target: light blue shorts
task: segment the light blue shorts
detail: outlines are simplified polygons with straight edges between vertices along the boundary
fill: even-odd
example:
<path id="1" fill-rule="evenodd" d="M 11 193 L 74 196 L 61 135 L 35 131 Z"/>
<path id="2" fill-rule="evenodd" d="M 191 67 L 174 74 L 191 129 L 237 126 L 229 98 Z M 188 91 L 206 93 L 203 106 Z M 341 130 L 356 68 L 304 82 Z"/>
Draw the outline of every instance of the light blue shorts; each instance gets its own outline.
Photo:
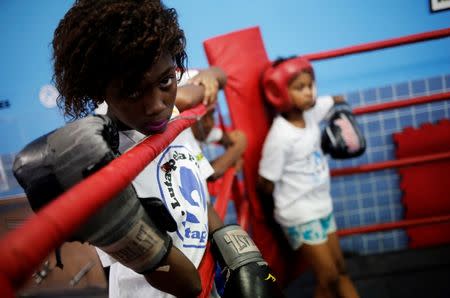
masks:
<path id="1" fill-rule="evenodd" d="M 336 232 L 337 229 L 335 219 L 333 213 L 331 213 L 324 217 L 319 219 L 313 220 L 309 222 L 301 224 L 295 226 L 287 227 L 282 226 L 283 231 L 286 237 L 292 248 L 292 249 L 297 250 L 303 243 L 311 245 L 315 245 L 323 243 L 327 241 L 328 237 L 327 235 L 331 233 Z"/>

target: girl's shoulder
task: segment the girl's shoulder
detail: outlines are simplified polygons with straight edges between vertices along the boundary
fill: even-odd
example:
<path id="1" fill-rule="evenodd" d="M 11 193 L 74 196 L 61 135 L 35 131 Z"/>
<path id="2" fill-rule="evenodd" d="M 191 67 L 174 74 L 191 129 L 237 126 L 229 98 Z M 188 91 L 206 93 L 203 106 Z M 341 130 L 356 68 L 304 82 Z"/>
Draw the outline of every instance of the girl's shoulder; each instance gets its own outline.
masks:
<path id="1" fill-rule="evenodd" d="M 272 124 L 266 137 L 266 143 L 270 142 L 278 147 L 285 147 L 285 146 L 289 147 L 291 142 L 293 142 L 298 136 L 298 132 L 296 131 L 294 126 L 281 116 L 277 116 L 274 120 Z"/>

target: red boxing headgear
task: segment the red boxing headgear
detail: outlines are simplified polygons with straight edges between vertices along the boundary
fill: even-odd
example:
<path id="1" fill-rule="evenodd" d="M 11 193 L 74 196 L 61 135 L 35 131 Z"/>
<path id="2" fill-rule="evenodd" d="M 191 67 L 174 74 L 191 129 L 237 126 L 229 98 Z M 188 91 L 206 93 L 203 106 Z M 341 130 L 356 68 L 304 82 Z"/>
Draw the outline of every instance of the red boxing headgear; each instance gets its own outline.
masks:
<path id="1" fill-rule="evenodd" d="M 308 60 L 302 57 L 297 57 L 295 58 L 288 59 L 275 66 L 271 65 L 264 72 L 262 80 L 263 88 L 268 102 L 277 110 L 281 112 L 287 110 L 291 107 L 292 103 L 289 97 L 288 90 L 288 85 L 293 78 L 303 71 L 307 71 L 314 75 L 313 69 Z"/>

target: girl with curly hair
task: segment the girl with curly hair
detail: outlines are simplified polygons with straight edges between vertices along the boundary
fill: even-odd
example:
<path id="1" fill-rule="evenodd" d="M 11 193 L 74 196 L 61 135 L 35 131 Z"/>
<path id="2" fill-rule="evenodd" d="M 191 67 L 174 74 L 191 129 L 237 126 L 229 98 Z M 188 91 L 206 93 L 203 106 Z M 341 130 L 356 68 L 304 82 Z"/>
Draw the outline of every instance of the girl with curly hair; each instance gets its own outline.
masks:
<path id="1" fill-rule="evenodd" d="M 173 111 L 177 87 L 176 82 L 175 70 L 184 71 L 186 58 L 184 33 L 179 27 L 175 10 L 167 8 L 158 0 L 144 0 L 140 1 L 124 0 L 77 0 L 61 21 L 55 31 L 53 40 L 54 78 L 59 93 L 58 106 L 70 120 L 75 120 L 91 114 L 103 101 L 108 103 L 108 116 L 114 120 L 121 131 L 121 139 L 137 141 L 148 135 L 161 132 L 166 128 Z M 181 296 L 195 296 L 202 290 L 197 268 L 205 249 L 183 249 L 183 242 L 177 238 L 166 259 L 161 265 L 162 269 L 141 275 L 124 266 L 98 250 L 104 267 L 110 265 L 109 290 L 109 297 L 164 297 L 172 295 Z M 150 191 L 158 185 L 151 181 L 146 183 L 147 187 L 140 189 L 133 183 L 137 194 Z M 200 170 L 206 176 L 209 169 L 209 164 L 205 163 Z M 161 197 L 159 191 L 152 196 Z M 171 211 L 175 219 L 178 215 Z M 125 150 L 124 146 L 121 141 L 121 149 Z"/>
<path id="2" fill-rule="evenodd" d="M 60 94 L 58 105 L 68 119 L 75 120 L 94 113 L 95 109 L 105 101 L 107 105 L 107 115 L 119 127 L 119 151 L 124 152 L 135 145 L 147 136 L 163 132 L 169 121 L 177 112 L 175 105 L 177 90 L 176 70 L 182 74 L 185 70 L 185 36 L 179 27 L 175 10 L 167 8 L 158 0 L 77 0 L 58 25 L 53 39 L 55 82 Z M 275 297 L 281 295 L 271 272 L 256 246 L 245 231 L 237 225 L 225 226 L 210 205 L 206 179 L 213 174 L 213 169 L 203 155 L 190 129 L 186 129 L 133 180 L 132 185 L 141 203 L 151 209 L 150 200 L 161 200 L 175 223 L 175 229 L 167 229 L 172 243 L 166 256 L 155 270 L 138 273 L 118 262 L 102 251 L 98 250 L 103 266 L 110 266 L 109 281 L 109 297 L 195 297 L 201 292 L 201 284 L 197 270 L 210 240 L 215 256 L 226 274 L 225 297 L 251 297 L 254 292 L 260 297 Z M 215 103 L 218 88 L 224 85 L 223 73 L 214 68 L 194 78 L 190 87 L 202 91 L 196 102 L 210 106 Z M 191 103 L 189 99 L 182 105 L 187 108 Z M 82 156 L 83 152 L 76 152 L 76 155 Z"/>

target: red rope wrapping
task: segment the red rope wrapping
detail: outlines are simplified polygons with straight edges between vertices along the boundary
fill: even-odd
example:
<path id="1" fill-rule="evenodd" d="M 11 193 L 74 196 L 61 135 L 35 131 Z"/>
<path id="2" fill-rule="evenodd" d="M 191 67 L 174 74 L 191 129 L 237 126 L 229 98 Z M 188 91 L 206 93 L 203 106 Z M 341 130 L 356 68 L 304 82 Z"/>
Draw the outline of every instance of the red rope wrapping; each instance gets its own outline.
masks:
<path id="1" fill-rule="evenodd" d="M 221 190 L 218 195 L 215 203 L 214 208 L 221 220 L 224 220 L 227 211 L 228 203 L 230 199 L 231 195 L 231 190 L 233 185 L 234 179 L 236 172 L 235 168 L 230 168 L 225 172 L 221 186 Z M 199 297 L 204 298 L 209 297 L 212 287 L 214 280 L 214 274 L 215 264 L 210 248 L 209 243 L 206 250 L 202 260 L 199 267 L 199 271 L 200 277 L 202 281 L 202 291 Z"/>
<path id="2" fill-rule="evenodd" d="M 343 48 L 316 53 L 314 53 L 303 55 L 306 58 L 312 61 L 317 60 L 321 60 L 347 55 L 354 54 L 371 51 L 392 47 L 408 44 L 415 43 L 423 41 L 436 39 L 446 37 L 450 35 L 450 28 L 443 29 L 404 36 L 402 37 L 367 43 Z"/>
<path id="3" fill-rule="evenodd" d="M 21 226 L 5 235 L 0 241 L 0 276 L 5 277 L 9 280 L 13 287 L 17 289 L 26 280 L 52 249 L 60 245 L 100 208 L 121 191 L 161 152 L 185 129 L 194 123 L 198 116 L 202 116 L 206 111 L 205 107 L 201 105 L 182 113 L 180 118 L 171 122 L 164 133 L 149 137 L 100 170 L 62 194 L 35 215 L 31 217 Z M 0 292 L 2 298 L 6 290 L 3 286 Z"/>
<path id="4" fill-rule="evenodd" d="M 233 168 L 230 168 L 225 172 L 221 186 L 221 190 L 219 193 L 216 201 L 214 207 L 217 213 L 222 220 L 224 220 L 227 210 L 229 199 L 230 201 L 232 187 L 233 185 L 234 179 L 236 172 L 235 168 L 231 167 Z"/>
<path id="5" fill-rule="evenodd" d="M 197 297 L 201 298 L 205 298 L 210 297 L 211 290 L 214 282 L 215 261 L 211 252 L 210 242 L 208 242 L 204 255 L 198 269 L 201 281 L 202 287 L 202 293 Z"/>
<path id="6" fill-rule="evenodd" d="M 249 225 L 249 201 L 247 200 L 243 200 L 240 207 L 240 212 L 238 218 L 238 222 L 241 227 L 245 230 L 248 231 Z"/>
<path id="7" fill-rule="evenodd" d="M 243 190 L 244 185 L 236 175 L 234 178 L 232 189 L 232 196 L 234 201 L 237 218 L 238 223 L 244 230 L 249 231 L 249 223 L 248 219 L 249 213 L 248 215 L 249 201 L 246 196 L 244 188 Z"/>

